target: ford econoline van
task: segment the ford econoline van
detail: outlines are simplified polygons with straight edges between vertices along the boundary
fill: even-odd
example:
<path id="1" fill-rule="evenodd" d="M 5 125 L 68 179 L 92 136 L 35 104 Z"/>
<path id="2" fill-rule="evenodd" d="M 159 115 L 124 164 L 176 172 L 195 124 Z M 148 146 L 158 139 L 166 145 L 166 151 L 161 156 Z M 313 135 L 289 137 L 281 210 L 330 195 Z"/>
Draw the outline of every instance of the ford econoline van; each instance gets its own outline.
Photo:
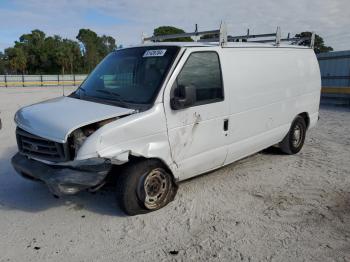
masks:
<path id="1" fill-rule="evenodd" d="M 321 83 L 318 63 L 312 48 L 302 46 L 236 42 L 221 44 L 188 42 L 182 43 L 159 42 L 121 49 L 111 53 L 100 63 L 75 92 L 68 96 L 53 99 L 22 108 L 15 114 L 16 132 L 19 152 L 12 158 L 12 163 L 17 172 L 27 178 L 43 181 L 55 195 L 74 194 L 82 190 L 96 190 L 105 184 L 107 176 L 115 176 L 117 199 L 122 209 L 129 215 L 139 214 L 159 209 L 175 198 L 178 182 L 219 168 L 271 146 L 278 145 L 283 153 L 294 154 L 300 151 L 304 143 L 306 132 L 316 124 L 318 117 Z"/>

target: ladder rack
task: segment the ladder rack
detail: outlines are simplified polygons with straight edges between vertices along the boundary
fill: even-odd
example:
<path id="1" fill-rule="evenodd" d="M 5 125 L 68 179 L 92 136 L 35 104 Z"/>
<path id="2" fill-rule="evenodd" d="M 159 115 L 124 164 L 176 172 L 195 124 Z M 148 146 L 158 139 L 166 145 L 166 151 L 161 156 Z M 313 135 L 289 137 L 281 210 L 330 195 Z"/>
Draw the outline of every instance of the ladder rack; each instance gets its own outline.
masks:
<path id="1" fill-rule="evenodd" d="M 218 43 L 218 45 L 225 46 L 229 42 L 242 42 L 265 43 L 275 43 L 275 46 L 279 46 L 281 42 L 290 42 L 292 45 L 299 44 L 305 41 L 310 41 L 310 48 L 314 48 L 315 38 L 315 33 L 312 33 L 311 37 L 293 37 L 291 38 L 289 33 L 287 38 L 281 38 L 281 30 L 278 26 L 275 33 L 255 34 L 250 34 L 249 28 L 247 31 L 247 35 L 243 35 L 235 36 L 227 35 L 227 29 L 225 23 L 222 22 L 218 30 L 199 31 L 196 23 L 195 31 L 190 33 L 184 33 L 168 35 L 162 35 L 147 37 L 143 34 L 142 37 L 142 44 L 148 41 L 155 42 L 172 39 L 187 37 L 194 37 L 196 42 L 203 42 Z M 199 39 L 203 36 L 212 36 L 212 38 L 205 38 Z"/>

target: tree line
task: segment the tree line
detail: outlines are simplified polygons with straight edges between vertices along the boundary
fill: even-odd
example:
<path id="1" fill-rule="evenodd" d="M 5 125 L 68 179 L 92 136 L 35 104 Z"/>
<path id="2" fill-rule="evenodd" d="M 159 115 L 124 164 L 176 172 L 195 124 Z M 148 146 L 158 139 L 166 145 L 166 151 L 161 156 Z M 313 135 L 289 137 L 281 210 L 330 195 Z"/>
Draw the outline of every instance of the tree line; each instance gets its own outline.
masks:
<path id="1" fill-rule="evenodd" d="M 47 36 L 43 31 L 35 30 L 28 34 L 24 34 L 15 42 L 14 46 L 5 49 L 4 53 L 0 52 L 0 74 L 60 74 L 87 73 L 91 71 L 107 54 L 116 49 L 116 40 L 111 36 L 103 35 L 99 36 L 93 31 L 89 29 L 80 29 L 76 37 L 78 41 L 63 38 L 57 35 L 51 36 Z"/>
<path id="2" fill-rule="evenodd" d="M 0 52 L 0 74 L 69 74 L 88 73 L 109 53 L 117 48 L 116 41 L 112 36 L 103 35 L 99 36 L 93 31 L 89 29 L 80 29 L 76 37 L 77 41 L 63 38 L 57 35 L 52 36 L 48 36 L 42 31 L 36 29 L 19 37 L 19 41 L 15 41 L 14 46 L 5 49 L 4 53 Z M 153 36 L 184 33 L 184 30 L 171 26 L 161 26 L 154 29 Z M 332 47 L 326 46 L 322 37 L 316 34 L 315 45 L 315 52 L 317 53 L 333 51 Z M 167 41 L 194 41 L 189 36 L 182 38 L 165 40 Z M 311 36 L 311 32 L 302 32 L 295 37 L 307 37 Z M 300 45 L 308 45 L 310 42 L 304 41 Z M 213 36 L 204 36 L 201 38 L 209 38 Z"/>

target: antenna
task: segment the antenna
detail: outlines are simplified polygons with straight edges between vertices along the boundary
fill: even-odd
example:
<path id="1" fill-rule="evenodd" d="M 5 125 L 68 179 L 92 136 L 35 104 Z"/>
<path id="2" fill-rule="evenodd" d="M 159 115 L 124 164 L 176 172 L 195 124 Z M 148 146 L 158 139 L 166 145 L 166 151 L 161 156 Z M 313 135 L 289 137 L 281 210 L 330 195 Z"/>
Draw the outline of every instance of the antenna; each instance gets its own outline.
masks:
<path id="1" fill-rule="evenodd" d="M 64 84 L 63 79 L 64 81 L 64 74 L 63 76 L 62 74 L 63 78 L 61 82 L 62 90 L 62 96 L 65 96 L 65 91 Z M 58 74 L 58 78 L 59 80 L 59 76 Z"/>

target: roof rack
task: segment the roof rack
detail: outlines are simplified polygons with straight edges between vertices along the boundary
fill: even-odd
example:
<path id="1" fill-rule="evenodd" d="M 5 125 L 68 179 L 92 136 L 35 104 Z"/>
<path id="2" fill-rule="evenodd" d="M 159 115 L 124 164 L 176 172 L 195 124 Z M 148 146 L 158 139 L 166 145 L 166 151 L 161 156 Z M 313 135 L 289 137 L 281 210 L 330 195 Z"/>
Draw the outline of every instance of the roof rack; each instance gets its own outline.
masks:
<path id="1" fill-rule="evenodd" d="M 283 42 L 290 42 L 292 45 L 299 44 L 305 41 L 310 41 L 310 48 L 314 48 L 315 38 L 315 32 L 312 33 L 311 37 L 293 37 L 291 38 L 289 33 L 287 38 L 281 38 L 281 30 L 278 26 L 275 33 L 255 34 L 250 34 L 249 28 L 246 35 L 242 35 L 236 36 L 227 35 L 227 30 L 226 25 L 223 21 L 218 30 L 198 31 L 197 23 L 194 32 L 188 33 L 184 33 L 168 35 L 162 35 L 147 37 L 142 33 L 142 44 L 148 41 L 157 42 L 165 40 L 187 37 L 194 37 L 195 42 L 208 42 L 213 43 L 217 42 L 218 45 L 225 46 L 229 42 L 243 42 L 266 43 L 272 43 L 274 42 L 277 47 Z M 204 38 L 200 39 L 201 36 L 212 36 L 212 38 Z"/>

